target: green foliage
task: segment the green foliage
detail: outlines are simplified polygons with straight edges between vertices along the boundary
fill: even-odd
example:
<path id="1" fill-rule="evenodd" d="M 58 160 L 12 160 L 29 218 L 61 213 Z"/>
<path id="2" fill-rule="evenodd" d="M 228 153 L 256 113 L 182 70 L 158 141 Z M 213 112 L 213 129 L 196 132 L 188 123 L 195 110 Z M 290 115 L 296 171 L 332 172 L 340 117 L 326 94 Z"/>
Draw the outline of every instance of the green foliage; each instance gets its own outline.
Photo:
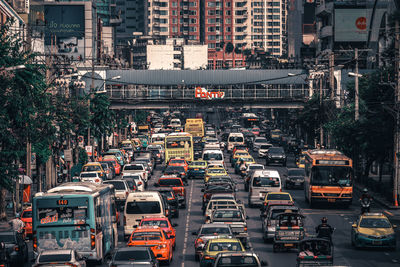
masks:
<path id="1" fill-rule="evenodd" d="M 110 100 L 106 94 L 95 94 L 93 98 L 90 103 L 91 115 L 90 121 L 91 125 L 92 134 L 99 139 L 101 138 L 103 134 L 108 136 L 112 133 L 113 125 L 113 111 L 109 109 L 111 104 Z"/>
<path id="2" fill-rule="evenodd" d="M 318 129 L 319 129 L 321 121 L 322 121 L 322 107 L 320 106 L 320 102 L 319 95 L 314 94 L 312 98 L 305 104 L 304 109 L 300 111 L 299 115 L 297 118 L 297 122 L 296 122 L 307 134 L 308 140 L 309 142 L 315 138 L 316 138 Z"/>
<path id="3" fill-rule="evenodd" d="M 228 54 L 232 53 L 234 50 L 234 45 L 230 42 L 228 42 L 225 47 L 225 52 Z"/>
<path id="4" fill-rule="evenodd" d="M 32 143 L 35 151 L 42 157 L 47 154 L 39 149 L 47 147 L 53 142 L 55 129 L 51 123 L 52 117 L 50 110 L 51 102 L 51 98 L 47 90 L 47 86 L 44 75 L 45 70 L 45 66 L 33 63 L 36 55 L 24 49 L 23 45 L 24 43 L 11 29 L 11 21 L 0 26 L 0 69 L 20 65 L 25 65 L 25 69 L 10 71 L 0 71 L 0 118 L 0 187 L 6 188 L 11 190 L 12 178 L 16 177 L 17 163 L 22 161 L 25 156 L 25 147 L 28 140 Z M 42 145 L 35 145 L 40 142 Z"/>
<path id="5" fill-rule="evenodd" d="M 78 164 L 84 165 L 85 164 L 88 162 L 88 156 L 85 149 L 81 148 L 79 148 L 78 157 Z"/>

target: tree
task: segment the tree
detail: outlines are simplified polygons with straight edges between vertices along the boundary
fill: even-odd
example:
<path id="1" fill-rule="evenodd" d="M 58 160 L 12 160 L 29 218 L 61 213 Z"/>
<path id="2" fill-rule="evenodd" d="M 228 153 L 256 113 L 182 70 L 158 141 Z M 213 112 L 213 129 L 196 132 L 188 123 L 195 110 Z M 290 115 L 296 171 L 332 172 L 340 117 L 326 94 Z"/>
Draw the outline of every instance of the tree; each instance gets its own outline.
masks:
<path id="1" fill-rule="evenodd" d="M 232 43 L 230 42 L 228 42 L 225 47 L 225 52 L 228 54 L 232 53 L 234 49 L 234 47 Z"/>
<path id="2" fill-rule="evenodd" d="M 38 153 L 45 158 L 48 153 L 48 148 L 54 140 L 54 136 L 55 128 L 52 124 L 51 101 L 51 97 L 47 90 L 47 86 L 44 74 L 46 66 L 33 63 L 35 59 L 36 55 L 23 47 L 24 42 L 18 38 L 18 34 L 12 27 L 12 20 L 0 26 L 0 69 L 18 65 L 24 65 L 25 69 L 16 70 L 11 73 L 2 71 L 0 75 L 0 186 L 2 193 L 0 196 L 0 218 L 5 219 L 5 208 L 4 189 L 14 191 L 13 182 L 17 176 L 18 164 L 26 159 L 26 146 L 27 142 L 31 142 L 35 150 L 39 150 L 43 149 L 43 153 Z"/>
<path id="3" fill-rule="evenodd" d="M 242 52 L 241 47 L 237 46 L 235 48 L 235 53 L 237 54 L 241 54 Z"/>

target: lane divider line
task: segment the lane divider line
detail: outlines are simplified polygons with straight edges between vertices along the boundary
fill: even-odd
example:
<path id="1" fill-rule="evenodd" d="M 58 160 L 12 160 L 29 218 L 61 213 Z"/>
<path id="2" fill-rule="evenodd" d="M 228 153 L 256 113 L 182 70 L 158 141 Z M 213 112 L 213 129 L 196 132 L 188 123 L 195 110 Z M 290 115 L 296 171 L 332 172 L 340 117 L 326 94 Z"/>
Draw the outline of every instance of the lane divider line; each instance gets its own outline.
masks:
<path id="1" fill-rule="evenodd" d="M 193 186 L 195 182 L 193 179 L 192 181 L 189 194 L 188 202 L 186 203 L 188 208 L 187 213 L 186 221 L 185 230 L 184 242 L 183 249 L 182 253 L 183 259 L 181 266 L 182 267 L 186 266 L 185 265 L 185 261 L 187 246 L 188 236 L 190 220 L 190 216 L 192 203 L 193 187 Z"/>

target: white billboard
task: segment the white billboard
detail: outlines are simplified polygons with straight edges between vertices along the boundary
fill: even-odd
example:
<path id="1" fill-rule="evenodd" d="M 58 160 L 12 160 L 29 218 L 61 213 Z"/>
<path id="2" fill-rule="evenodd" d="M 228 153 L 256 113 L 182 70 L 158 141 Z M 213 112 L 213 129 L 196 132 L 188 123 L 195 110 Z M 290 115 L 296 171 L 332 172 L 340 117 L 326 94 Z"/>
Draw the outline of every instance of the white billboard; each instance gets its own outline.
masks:
<path id="1" fill-rule="evenodd" d="M 368 26 L 367 9 L 335 9 L 335 15 L 334 36 L 335 42 L 363 42 L 367 41 L 367 30 Z"/>

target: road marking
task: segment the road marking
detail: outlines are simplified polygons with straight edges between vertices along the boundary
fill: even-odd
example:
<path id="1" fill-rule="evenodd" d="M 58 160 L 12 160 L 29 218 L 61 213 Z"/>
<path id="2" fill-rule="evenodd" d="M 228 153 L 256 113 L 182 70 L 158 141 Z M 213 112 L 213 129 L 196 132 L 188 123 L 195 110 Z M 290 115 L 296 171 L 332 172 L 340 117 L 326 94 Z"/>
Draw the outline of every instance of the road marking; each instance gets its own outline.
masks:
<path id="1" fill-rule="evenodd" d="M 193 186 L 195 182 L 193 179 L 192 181 L 189 194 L 188 202 L 186 203 L 188 208 L 187 211 L 186 223 L 185 228 L 185 233 L 183 249 L 182 253 L 183 257 L 183 261 L 182 262 L 181 267 L 184 267 L 185 265 L 185 259 L 187 247 L 188 233 L 189 229 L 190 217 L 191 208 L 192 204 L 192 200 Z"/>
<path id="2" fill-rule="evenodd" d="M 386 210 L 383 211 L 383 212 L 391 216 L 394 216 L 394 214 Z"/>

